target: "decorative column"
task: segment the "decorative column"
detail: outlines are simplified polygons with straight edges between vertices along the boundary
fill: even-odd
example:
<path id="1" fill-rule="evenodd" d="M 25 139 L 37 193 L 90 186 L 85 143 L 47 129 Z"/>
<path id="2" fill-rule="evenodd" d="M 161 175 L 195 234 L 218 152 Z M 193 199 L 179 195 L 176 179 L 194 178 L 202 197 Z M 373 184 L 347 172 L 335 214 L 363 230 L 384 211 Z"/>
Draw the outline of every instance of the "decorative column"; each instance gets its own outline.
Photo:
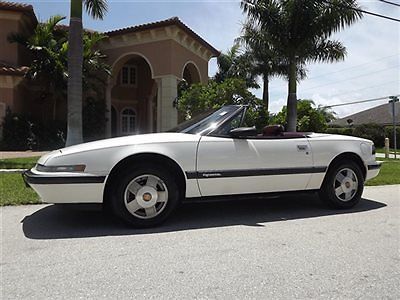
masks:
<path id="1" fill-rule="evenodd" d="M 157 101 L 158 99 L 157 108 L 159 117 L 157 123 L 157 127 L 158 131 L 165 131 L 170 129 L 176 126 L 178 122 L 178 117 L 177 110 L 174 106 L 174 102 L 177 96 L 177 87 L 178 81 L 176 76 L 171 75 L 167 75 L 159 78 L 158 85 L 158 94 Z"/>
<path id="2" fill-rule="evenodd" d="M 111 115 L 112 117 L 111 110 L 111 93 L 112 87 L 110 83 L 109 82 L 106 88 L 105 98 L 106 102 L 106 123 L 105 136 L 106 138 L 110 138 L 112 135 L 112 124 Z"/>
<path id="3" fill-rule="evenodd" d="M 162 100 L 162 82 L 161 78 L 158 78 L 154 80 L 156 80 L 157 88 L 157 101 L 156 105 L 157 109 L 157 114 L 156 118 L 157 123 L 156 132 L 160 132 L 161 130 L 161 121 L 162 113 L 161 115 L 162 108 L 162 104 L 161 106 Z"/>

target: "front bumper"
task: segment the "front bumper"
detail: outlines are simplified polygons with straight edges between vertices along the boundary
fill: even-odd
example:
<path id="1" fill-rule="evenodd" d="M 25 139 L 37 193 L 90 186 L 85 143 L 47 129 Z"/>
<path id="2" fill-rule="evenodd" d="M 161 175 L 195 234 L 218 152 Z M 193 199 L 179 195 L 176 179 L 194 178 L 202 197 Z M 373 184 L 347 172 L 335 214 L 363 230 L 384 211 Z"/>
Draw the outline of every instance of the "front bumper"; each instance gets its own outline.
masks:
<path id="1" fill-rule="evenodd" d="M 50 173 L 38 172 L 34 169 L 21 173 L 25 184 L 31 186 L 39 195 L 44 203 L 101 203 L 103 200 L 103 194 L 106 176 L 99 176 L 86 174 L 68 173 Z"/>
<path id="2" fill-rule="evenodd" d="M 379 174 L 382 163 L 377 161 L 378 162 L 371 163 L 373 164 L 368 164 L 367 169 L 366 180 L 369 180 L 375 177 Z"/>
<path id="3" fill-rule="evenodd" d="M 106 176 L 91 176 L 85 175 L 86 176 L 79 175 L 81 176 L 76 176 L 76 174 L 65 176 L 59 176 L 55 175 L 47 176 L 42 173 L 40 174 L 32 172 L 32 170 L 29 170 L 22 173 L 23 178 L 26 184 L 39 184 L 43 185 L 43 184 L 47 185 L 52 184 L 75 184 L 104 183 Z"/>

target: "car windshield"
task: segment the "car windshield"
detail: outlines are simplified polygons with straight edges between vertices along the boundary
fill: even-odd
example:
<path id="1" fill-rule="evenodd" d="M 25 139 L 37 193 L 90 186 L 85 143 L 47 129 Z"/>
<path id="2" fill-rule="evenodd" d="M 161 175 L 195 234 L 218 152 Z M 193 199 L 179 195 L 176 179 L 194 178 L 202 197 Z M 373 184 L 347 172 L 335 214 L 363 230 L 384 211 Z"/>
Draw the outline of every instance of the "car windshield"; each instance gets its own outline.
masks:
<path id="1" fill-rule="evenodd" d="M 204 113 L 180 124 L 176 127 L 168 131 L 171 132 L 178 132 L 192 134 L 199 134 L 204 135 L 210 132 L 215 130 L 218 126 L 231 117 L 241 108 L 241 106 L 233 105 L 228 105 L 230 106 L 225 106 L 217 110 L 211 110 Z"/>

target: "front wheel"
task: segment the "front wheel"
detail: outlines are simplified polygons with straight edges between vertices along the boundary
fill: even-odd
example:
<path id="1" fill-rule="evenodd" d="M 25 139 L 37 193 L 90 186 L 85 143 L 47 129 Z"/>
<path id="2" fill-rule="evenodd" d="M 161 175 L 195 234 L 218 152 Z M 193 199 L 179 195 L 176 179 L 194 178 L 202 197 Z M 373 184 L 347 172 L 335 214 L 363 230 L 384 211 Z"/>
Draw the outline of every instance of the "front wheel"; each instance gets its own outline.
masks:
<path id="1" fill-rule="evenodd" d="M 111 207 L 113 212 L 118 218 L 131 225 L 138 228 L 155 226 L 165 221 L 170 214 L 174 211 L 179 202 L 179 191 L 174 177 L 168 171 L 155 167 L 141 167 L 137 166 L 136 170 L 126 172 L 120 175 L 121 179 L 117 182 L 112 195 Z"/>
<path id="2" fill-rule="evenodd" d="M 360 201 L 364 186 L 364 178 L 360 167 L 352 161 L 343 161 L 336 164 L 331 168 L 329 169 L 327 173 L 319 194 L 320 198 L 331 207 L 338 208 L 350 208 L 356 205 Z"/>

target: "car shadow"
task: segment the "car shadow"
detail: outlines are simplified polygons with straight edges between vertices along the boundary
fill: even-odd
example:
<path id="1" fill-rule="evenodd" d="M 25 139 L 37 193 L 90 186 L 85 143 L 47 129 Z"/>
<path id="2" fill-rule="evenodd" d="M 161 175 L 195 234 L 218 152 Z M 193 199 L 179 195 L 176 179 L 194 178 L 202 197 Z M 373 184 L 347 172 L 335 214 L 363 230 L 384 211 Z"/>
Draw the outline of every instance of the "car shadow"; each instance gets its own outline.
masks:
<path id="1" fill-rule="evenodd" d="M 373 200 L 363 199 L 355 208 L 343 210 L 334 210 L 325 208 L 316 196 L 311 196 L 293 197 L 295 196 L 269 199 L 254 199 L 231 201 L 183 204 L 166 222 L 156 228 L 140 229 L 130 228 L 117 222 L 101 210 L 101 205 L 51 205 L 43 208 L 26 217 L 22 220 L 24 233 L 27 238 L 34 239 L 59 239 L 112 236 L 148 234 L 230 226 L 236 225 L 255 226 L 265 226 L 265 223 L 336 215 L 358 213 L 378 209 L 387 205 Z"/>

